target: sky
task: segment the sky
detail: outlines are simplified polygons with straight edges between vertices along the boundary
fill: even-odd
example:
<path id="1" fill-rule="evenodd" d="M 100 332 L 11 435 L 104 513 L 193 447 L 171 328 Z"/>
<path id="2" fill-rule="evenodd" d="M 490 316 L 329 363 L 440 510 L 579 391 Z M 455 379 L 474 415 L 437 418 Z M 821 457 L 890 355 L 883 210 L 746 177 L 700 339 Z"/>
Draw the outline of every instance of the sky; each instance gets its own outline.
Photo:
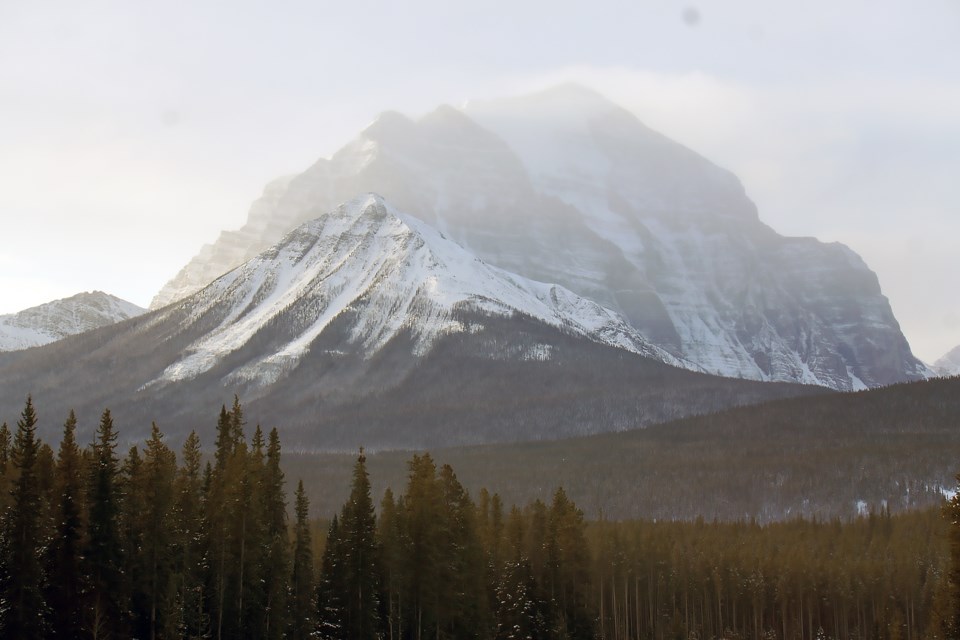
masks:
<path id="1" fill-rule="evenodd" d="M 86 290 L 102 290 L 145 306 L 166 281 L 222 229 L 238 228 L 265 184 L 333 153 L 385 109 L 419 116 L 440 105 L 518 94 L 570 80 L 592 87 L 637 114 L 645 123 L 738 174 L 762 219 L 780 233 L 844 242 L 873 267 L 915 354 L 930 363 L 960 342 L 960 3 L 955 0 L 778 3 L 728 0 L 658 1 L 412 0 L 403 3 L 363 1 L 179 2 L 0 0 L 0 313 L 7 313 Z"/>

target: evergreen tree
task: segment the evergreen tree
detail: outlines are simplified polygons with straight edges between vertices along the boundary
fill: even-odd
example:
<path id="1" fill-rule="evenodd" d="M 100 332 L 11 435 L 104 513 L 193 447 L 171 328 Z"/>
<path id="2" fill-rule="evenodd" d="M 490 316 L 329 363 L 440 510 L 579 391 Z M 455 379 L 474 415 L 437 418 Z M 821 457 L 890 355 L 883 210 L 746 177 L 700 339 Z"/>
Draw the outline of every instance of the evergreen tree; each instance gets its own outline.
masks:
<path id="1" fill-rule="evenodd" d="M 381 502 L 378 524 L 378 538 L 380 546 L 382 595 L 381 600 L 381 616 L 387 629 L 387 637 L 391 639 L 399 638 L 405 621 L 403 617 L 404 611 L 403 605 L 405 589 L 404 570 L 404 554 L 406 547 L 402 514 L 404 507 L 402 497 L 399 503 L 395 501 L 393 492 L 388 487 Z"/>
<path id="2" fill-rule="evenodd" d="M 281 449 L 279 435 L 275 428 L 270 430 L 262 484 L 263 525 L 266 543 L 262 571 L 262 578 L 265 600 L 265 638 L 282 638 L 287 627 L 288 617 L 287 589 L 290 572 L 289 563 L 286 502 L 284 496 L 284 475 L 280 466 Z M 257 432 L 261 433 L 258 425 Z"/>
<path id="3" fill-rule="evenodd" d="M 366 469 L 366 458 L 361 448 L 353 473 L 353 481 L 350 496 L 342 511 L 340 536 L 343 544 L 344 582 L 346 605 L 346 627 L 348 638 L 362 640 L 377 638 L 380 632 L 379 581 L 380 572 L 376 534 L 376 523 L 369 479 Z"/>
<path id="4" fill-rule="evenodd" d="M 306 640 L 311 637 L 314 630 L 315 618 L 312 544 L 309 520 L 309 503 L 301 480 L 298 484 L 295 496 L 295 536 L 291 582 L 290 633 L 291 640 Z"/>
<path id="5" fill-rule="evenodd" d="M 443 506 L 442 517 L 440 580 L 442 585 L 438 608 L 441 630 L 450 638 L 477 638 L 482 636 L 483 631 L 491 626 L 487 606 L 488 595 L 486 591 L 486 565 L 479 536 L 474 504 L 449 465 L 443 465 L 439 475 Z"/>
<path id="6" fill-rule="evenodd" d="M 185 441 L 182 450 L 182 465 L 178 471 L 175 486 L 176 496 L 173 515 L 175 554 L 174 573 L 177 580 L 177 603 L 176 608 L 179 618 L 177 625 L 177 636 L 189 639 L 198 639 L 205 636 L 209 626 L 203 607 L 205 558 L 203 552 L 203 478 L 201 474 L 201 461 L 200 440 L 193 430 Z"/>
<path id="7" fill-rule="evenodd" d="M 944 638 L 960 638 L 960 491 L 957 491 L 944 506 L 944 515 L 949 524 L 949 531 L 948 535 L 950 555 L 950 563 L 945 577 L 946 589 L 946 599 L 949 603 L 949 607 L 943 607 L 941 626 Z M 956 474 L 957 485 L 956 489 L 960 490 L 960 474 Z"/>
<path id="8" fill-rule="evenodd" d="M 36 437 L 37 417 L 29 395 L 18 423 L 10 458 L 13 474 L 11 505 L 4 515 L 2 548 L 0 552 L 2 567 L 0 599 L 4 610 L 0 612 L 0 631 L 4 637 L 28 640 L 44 638 L 45 601 L 43 596 L 44 576 L 41 560 L 43 547 L 41 518 L 43 509 L 38 464 L 39 443 Z"/>
<path id="9" fill-rule="evenodd" d="M 544 640 L 551 637 L 548 619 L 549 613 L 546 603 L 542 602 L 537 595 L 538 590 L 529 563 L 525 560 L 508 562 L 496 590 L 497 602 L 495 640 Z"/>
<path id="10" fill-rule="evenodd" d="M 50 635 L 56 638 L 80 639 L 82 633 L 82 597 L 83 589 L 81 565 L 82 538 L 83 534 L 82 516 L 84 483 L 81 453 L 75 438 L 77 419 L 72 409 L 65 423 L 57 460 L 56 477 L 55 530 L 48 553 L 49 579 L 46 597 L 51 613 Z"/>
<path id="11" fill-rule="evenodd" d="M 328 529 L 322 561 L 321 576 L 317 590 L 317 636 L 322 640 L 345 640 L 349 637 L 347 633 L 347 612 L 345 571 L 343 553 L 344 542 L 341 538 L 341 532 L 337 516 L 335 515 Z"/>
<path id="12" fill-rule="evenodd" d="M 573 640 L 593 638 L 593 627 L 588 600 L 590 558 L 585 536 L 585 526 L 582 513 L 566 495 L 562 488 L 557 488 L 550 508 L 547 547 L 548 577 L 552 596 L 556 603 L 563 627 Z"/>
<path id="13" fill-rule="evenodd" d="M 12 437 L 7 423 L 3 422 L 0 426 L 0 514 L 4 513 L 11 500 L 10 489 L 10 480 L 11 470 L 10 460 L 12 445 Z"/>
<path id="14" fill-rule="evenodd" d="M 403 635 L 420 638 L 427 634 L 439 636 L 442 624 L 440 607 L 443 567 L 443 496 L 436 474 L 436 465 L 428 453 L 421 456 L 415 454 L 409 463 L 410 474 L 404 499 L 405 550 L 403 572 L 405 579 L 404 599 L 410 603 L 405 607 L 409 613 Z"/>
<path id="15" fill-rule="evenodd" d="M 117 438 L 109 408 L 102 413 L 92 451 L 88 485 L 88 532 L 84 555 L 84 570 L 88 585 L 85 608 L 84 624 L 87 636 L 99 640 L 125 637 L 122 616 L 125 610 L 126 595 L 124 590 L 121 536 L 119 529 L 120 499 L 118 483 L 119 463 L 115 450 Z"/>
<path id="16" fill-rule="evenodd" d="M 136 612 L 138 619 L 134 627 L 142 631 L 138 636 L 154 640 L 158 637 L 171 637 L 175 631 L 177 617 L 172 608 L 175 602 L 174 561 L 174 529 L 171 525 L 175 496 L 174 486 L 176 471 L 176 456 L 163 441 L 163 435 L 154 422 L 151 428 L 151 436 L 146 444 L 141 471 L 141 479 L 135 495 L 137 499 L 127 500 L 130 507 L 139 504 L 139 519 L 143 524 L 144 533 L 139 554 L 141 570 L 141 582 L 136 588 L 142 595 L 142 608 Z"/>

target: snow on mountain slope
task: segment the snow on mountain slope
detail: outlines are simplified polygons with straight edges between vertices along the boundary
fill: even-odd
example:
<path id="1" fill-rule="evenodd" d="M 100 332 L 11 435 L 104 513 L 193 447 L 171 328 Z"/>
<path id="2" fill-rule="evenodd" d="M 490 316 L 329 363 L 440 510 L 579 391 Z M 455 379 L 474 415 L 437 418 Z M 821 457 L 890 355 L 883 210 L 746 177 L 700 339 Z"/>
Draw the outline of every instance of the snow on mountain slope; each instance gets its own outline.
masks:
<path id="1" fill-rule="evenodd" d="M 27 309 L 17 313 L 0 316 L 0 351 L 13 351 L 46 344 L 70 336 L 143 314 L 146 310 L 124 300 L 99 291 L 82 293 Z"/>
<path id="2" fill-rule="evenodd" d="M 933 366 L 934 371 L 939 375 L 944 376 L 956 376 L 960 375 L 960 346 L 958 346 L 936 361 Z"/>
<path id="3" fill-rule="evenodd" d="M 843 391 L 923 378 L 930 371 L 913 356 L 874 274 L 851 249 L 806 238 L 784 238 L 762 223 L 736 176 L 645 126 L 636 117 L 589 90 L 569 85 L 529 96 L 467 105 L 463 111 L 444 106 L 416 121 L 394 112 L 385 113 L 348 145 L 282 185 L 272 185 L 251 210 L 247 225 L 206 248 L 154 299 L 153 308 L 206 286 L 214 273 L 224 273 L 257 254 L 297 225 L 363 192 L 381 193 L 401 211 L 410 211 L 488 263 L 533 280 L 554 282 L 621 315 L 644 339 L 697 368 L 722 375 L 760 380 L 810 382 Z"/>
<path id="4" fill-rule="evenodd" d="M 194 319 L 215 311 L 221 319 L 217 326 L 187 348 L 184 356 L 167 368 L 156 382 L 173 382 L 195 378 L 244 346 L 282 314 L 295 316 L 295 321 L 268 353 L 242 365 L 230 375 L 237 381 L 271 384 L 294 368 L 322 332 L 343 313 L 356 312 L 348 340 L 369 356 L 403 331 L 411 332 L 417 353 L 424 354 L 441 334 L 477 330 L 458 321 L 457 311 L 469 309 L 495 315 L 523 314 L 581 336 L 672 364 L 680 364 L 678 359 L 649 344 L 616 314 L 561 287 L 528 280 L 486 264 L 421 221 L 396 210 L 378 196 L 369 195 L 354 200 L 294 230 L 277 245 L 220 278 L 189 300 Z M 549 357 L 538 352 L 529 357 Z"/>

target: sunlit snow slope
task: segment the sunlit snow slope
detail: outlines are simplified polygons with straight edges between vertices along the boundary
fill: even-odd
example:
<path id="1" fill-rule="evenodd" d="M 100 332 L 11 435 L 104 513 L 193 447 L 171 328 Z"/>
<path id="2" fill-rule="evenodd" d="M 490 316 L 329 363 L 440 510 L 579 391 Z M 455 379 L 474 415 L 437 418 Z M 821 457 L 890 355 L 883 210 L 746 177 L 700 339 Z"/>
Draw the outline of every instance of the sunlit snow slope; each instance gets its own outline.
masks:
<path id="1" fill-rule="evenodd" d="M 145 310 L 131 303 L 102 292 L 95 291 L 82 293 L 27 309 L 17 313 L 0 316 L 0 351 L 13 351 L 46 344 L 70 336 L 143 314 Z"/>
<path id="2" fill-rule="evenodd" d="M 190 300 L 191 313 L 196 318 L 215 312 L 221 319 L 217 326 L 187 348 L 183 357 L 168 367 L 156 382 L 191 379 L 217 365 L 223 358 L 247 345 L 262 329 L 276 323 L 281 314 L 284 339 L 254 361 L 244 362 L 232 375 L 234 381 L 270 383 L 294 368 L 322 332 L 339 316 L 349 311 L 355 316 L 347 341 L 371 355 L 404 330 L 414 338 L 416 352 L 425 353 L 440 335 L 479 329 L 458 320 L 458 311 L 472 310 L 497 315 L 522 314 L 596 341 L 676 365 L 678 359 L 651 345 L 616 314 L 557 285 L 549 285 L 523 278 L 486 264 L 421 221 L 394 209 L 378 196 L 368 194 L 297 228 L 278 244 L 213 283 Z M 529 357 L 549 357 L 549 353 L 530 353 Z"/>

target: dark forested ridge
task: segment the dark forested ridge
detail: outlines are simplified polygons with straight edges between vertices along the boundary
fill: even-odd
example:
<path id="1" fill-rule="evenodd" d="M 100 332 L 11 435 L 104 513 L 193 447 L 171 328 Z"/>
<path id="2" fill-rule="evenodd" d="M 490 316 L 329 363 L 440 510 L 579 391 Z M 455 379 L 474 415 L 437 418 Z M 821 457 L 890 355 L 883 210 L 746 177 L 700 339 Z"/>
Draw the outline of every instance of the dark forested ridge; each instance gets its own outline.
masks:
<path id="1" fill-rule="evenodd" d="M 344 504 L 321 528 L 310 517 L 310 504 L 301 481 L 290 501 L 277 430 L 249 429 L 239 402 L 219 411 L 213 455 L 204 465 L 197 436 L 190 434 L 178 459 L 154 424 L 149 440 L 122 455 L 117 450 L 118 430 L 109 411 L 103 411 L 93 444 L 80 448 L 75 439 L 76 418 L 68 414 L 57 453 L 36 437 L 36 410 L 28 399 L 13 432 L 3 423 L 0 433 L 0 638 L 215 638 L 578 639 L 754 638 L 758 639 L 873 638 L 884 640 L 956 637 L 960 596 L 960 496 L 943 507 L 894 515 L 886 510 L 848 522 L 795 520 L 775 524 L 703 522 L 589 521 L 564 489 L 551 489 L 548 497 L 513 506 L 484 488 L 471 496 L 450 465 L 438 466 L 430 454 L 414 454 L 406 462 L 404 483 L 375 499 L 364 451 L 352 459 Z"/>
<path id="2" fill-rule="evenodd" d="M 368 359 L 350 339 L 351 317 L 343 313 L 321 334 L 295 368 L 270 384 L 236 380 L 236 369 L 288 331 L 295 318 L 282 317 L 261 328 L 248 344 L 193 380 L 160 381 L 167 367 L 177 362 L 193 342 L 217 325 L 218 318 L 191 319 L 188 309 L 174 308 L 162 323 L 155 312 L 41 347 L 0 354 L 0 416 L 9 419 L 17 414 L 27 393 L 43 408 L 38 429 L 47 440 L 57 437 L 59 418 L 73 408 L 79 417 L 78 438 L 91 438 L 95 418 L 106 405 L 126 427 L 124 435 L 132 443 L 148 437 L 150 421 L 161 417 L 170 440 L 179 444 L 193 429 L 205 440 L 212 436 L 206 413 L 237 393 L 245 399 L 245 411 L 252 421 L 282 425 L 289 449 L 353 450 L 361 444 L 378 448 L 415 448 L 559 438 L 633 428 L 776 398 L 827 394 L 824 388 L 740 380 L 697 373 L 587 340 L 518 314 L 510 319 L 464 311 L 456 318 L 465 325 L 480 324 L 482 331 L 445 335 L 426 355 L 416 355 L 409 334 L 401 334 Z M 521 357 L 532 348 L 550 349 L 551 359 L 543 361 Z"/>
<path id="3" fill-rule="evenodd" d="M 536 498 L 547 500 L 553 487 L 563 485 L 589 517 L 671 519 L 716 518 L 731 520 L 755 518 L 763 522 L 797 517 L 852 518 L 860 512 L 886 507 L 894 512 L 936 505 L 943 500 L 942 489 L 952 487 L 960 451 L 960 377 L 899 385 L 866 392 L 777 401 L 625 432 L 556 441 L 433 450 L 438 460 L 456 467 L 463 484 L 475 492 L 483 486 L 500 493 L 508 502 L 523 503 Z M 349 476 L 351 455 L 294 453 L 286 457 L 288 470 L 309 480 L 312 500 L 322 514 L 330 514 L 347 497 L 343 488 Z M 407 452 L 382 452 L 368 455 L 377 490 L 403 485 Z"/>

